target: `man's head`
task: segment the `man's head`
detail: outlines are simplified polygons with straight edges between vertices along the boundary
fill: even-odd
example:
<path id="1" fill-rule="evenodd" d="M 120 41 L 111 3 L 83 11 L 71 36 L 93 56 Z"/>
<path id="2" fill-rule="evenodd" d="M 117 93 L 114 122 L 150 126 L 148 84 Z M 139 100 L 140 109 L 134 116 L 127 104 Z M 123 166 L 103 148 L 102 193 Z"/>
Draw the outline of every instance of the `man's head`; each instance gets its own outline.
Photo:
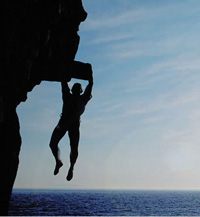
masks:
<path id="1" fill-rule="evenodd" d="M 80 95 L 83 91 L 82 89 L 82 85 L 79 83 L 75 83 L 73 86 L 71 92 L 72 90 L 72 94 L 76 95 Z"/>

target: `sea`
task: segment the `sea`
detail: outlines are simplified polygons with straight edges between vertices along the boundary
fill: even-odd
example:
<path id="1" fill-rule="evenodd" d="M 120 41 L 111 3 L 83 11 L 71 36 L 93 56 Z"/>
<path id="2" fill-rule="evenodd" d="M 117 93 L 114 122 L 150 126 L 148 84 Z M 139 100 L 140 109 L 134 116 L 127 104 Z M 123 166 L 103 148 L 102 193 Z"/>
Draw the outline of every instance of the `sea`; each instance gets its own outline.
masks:
<path id="1" fill-rule="evenodd" d="M 11 197 L 9 215 L 14 216 L 200 216 L 200 191 L 179 191 L 137 190 L 41 190 L 19 189 L 14 189 Z"/>

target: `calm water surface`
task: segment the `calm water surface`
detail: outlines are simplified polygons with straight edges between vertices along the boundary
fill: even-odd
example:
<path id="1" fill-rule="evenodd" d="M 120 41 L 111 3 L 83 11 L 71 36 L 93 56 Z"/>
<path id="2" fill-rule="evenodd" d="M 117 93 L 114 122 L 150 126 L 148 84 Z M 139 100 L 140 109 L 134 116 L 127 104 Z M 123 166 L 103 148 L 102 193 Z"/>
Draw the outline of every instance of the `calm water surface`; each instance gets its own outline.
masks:
<path id="1" fill-rule="evenodd" d="M 200 191 L 142 191 L 104 190 L 50 190 L 14 190 L 12 196 L 10 203 L 10 210 L 9 215 L 22 216 L 33 215 L 48 216 L 200 216 Z"/>

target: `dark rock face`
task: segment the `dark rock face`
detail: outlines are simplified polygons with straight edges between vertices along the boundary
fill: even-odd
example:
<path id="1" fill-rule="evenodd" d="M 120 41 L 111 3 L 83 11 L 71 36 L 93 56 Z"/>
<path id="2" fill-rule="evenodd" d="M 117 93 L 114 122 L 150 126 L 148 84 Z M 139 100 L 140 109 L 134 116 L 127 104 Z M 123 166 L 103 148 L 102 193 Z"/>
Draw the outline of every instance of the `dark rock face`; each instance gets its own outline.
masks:
<path id="1" fill-rule="evenodd" d="M 86 19 L 87 14 L 83 8 L 81 0 L 1 0 L 0 4 L 1 24 L 0 59 L 0 170 L 1 178 L 0 201 L 0 215 L 8 215 L 8 206 L 10 197 L 17 172 L 21 142 L 18 117 L 16 113 L 16 109 L 17 105 L 26 100 L 28 91 L 30 91 L 43 80 L 54 81 L 68 80 L 72 77 L 84 79 L 88 79 L 91 68 L 90 64 L 83 63 L 74 61 L 75 56 L 79 45 L 79 37 L 77 33 L 80 23 Z"/>

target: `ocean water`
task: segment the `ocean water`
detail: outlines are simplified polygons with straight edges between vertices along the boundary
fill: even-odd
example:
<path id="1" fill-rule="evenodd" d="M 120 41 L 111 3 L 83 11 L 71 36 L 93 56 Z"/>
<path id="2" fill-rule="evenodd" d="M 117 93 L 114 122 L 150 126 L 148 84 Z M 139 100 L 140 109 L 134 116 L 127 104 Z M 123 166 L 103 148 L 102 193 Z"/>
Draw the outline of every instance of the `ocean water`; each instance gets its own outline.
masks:
<path id="1" fill-rule="evenodd" d="M 97 216 L 200 216 L 200 191 L 151 191 L 117 190 L 14 190 L 11 198 L 9 215 L 20 216 Z"/>

